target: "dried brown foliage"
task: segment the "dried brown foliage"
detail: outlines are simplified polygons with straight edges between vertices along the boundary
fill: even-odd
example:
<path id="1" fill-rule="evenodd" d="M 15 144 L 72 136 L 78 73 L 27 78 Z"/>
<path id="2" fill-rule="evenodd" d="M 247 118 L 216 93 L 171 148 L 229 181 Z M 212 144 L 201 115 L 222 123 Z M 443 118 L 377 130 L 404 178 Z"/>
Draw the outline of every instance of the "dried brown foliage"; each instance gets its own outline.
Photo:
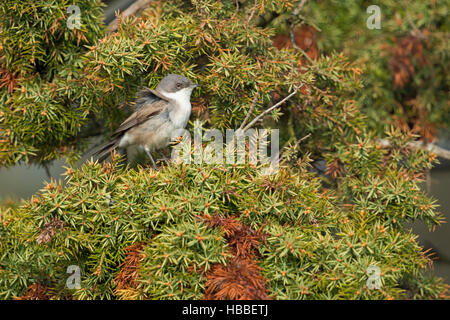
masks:
<path id="1" fill-rule="evenodd" d="M 393 56 L 389 60 L 389 68 L 393 74 L 394 84 L 394 88 L 400 88 L 410 81 L 410 79 L 414 76 L 415 72 L 413 61 L 413 57 L 420 66 L 424 65 L 427 61 L 423 53 L 423 46 L 422 41 L 418 38 L 411 35 L 396 39 L 396 46 L 389 48 Z"/>
<path id="2" fill-rule="evenodd" d="M 293 35 L 294 41 L 296 46 L 300 48 L 313 60 L 319 59 L 319 53 L 317 45 L 317 31 L 312 27 L 308 25 L 304 24 L 300 26 L 295 26 L 293 29 Z M 292 48 L 292 43 L 289 35 L 279 34 L 273 38 L 273 44 L 276 48 L 280 50 L 283 48 Z"/>
<path id="3" fill-rule="evenodd" d="M 328 163 L 325 172 L 326 174 L 334 178 L 335 180 L 337 177 L 341 177 L 343 174 L 343 169 L 339 159 L 334 159 L 332 162 Z"/>
<path id="4" fill-rule="evenodd" d="M 143 243 L 139 243 L 132 245 L 125 248 L 126 254 L 125 259 L 120 266 L 120 272 L 115 276 L 114 281 L 117 286 L 115 290 L 117 294 L 121 290 L 128 289 L 132 288 L 133 289 L 137 288 L 138 282 L 136 279 L 139 267 L 139 263 L 142 257 L 142 251 Z"/>
<path id="5" fill-rule="evenodd" d="M 42 284 L 38 283 L 33 283 L 35 284 L 30 285 L 25 291 L 22 296 L 13 298 L 16 300 L 49 300 L 51 297 L 49 293 L 49 288 L 46 286 Z"/>
<path id="6" fill-rule="evenodd" d="M 9 93 L 12 93 L 17 84 L 17 75 L 9 72 L 7 69 L 3 68 L 0 67 L 0 88 L 5 87 L 7 88 Z"/>
<path id="7" fill-rule="evenodd" d="M 205 217 L 211 226 L 220 227 L 224 232 L 229 245 L 229 252 L 232 257 L 228 260 L 226 265 L 218 264 L 213 265 L 206 275 L 205 294 L 204 299 L 213 300 L 262 300 L 273 299 L 267 293 L 266 289 L 267 281 L 261 274 L 261 269 L 257 264 L 257 253 L 256 248 L 264 238 L 263 232 L 253 230 L 249 227 L 242 224 L 234 218 L 225 218 L 217 215 L 212 217 Z"/>
<path id="8" fill-rule="evenodd" d="M 401 103 L 397 103 L 396 107 L 400 115 L 392 114 L 392 120 L 396 127 L 405 132 L 409 132 L 412 134 L 416 134 L 420 136 L 421 140 L 428 141 L 433 141 L 436 137 L 438 131 L 436 127 L 429 119 L 429 112 L 424 103 L 420 99 L 415 98 L 411 99 L 405 100 Z"/>
<path id="9" fill-rule="evenodd" d="M 411 99 L 404 102 L 405 106 L 409 108 L 410 117 L 413 119 L 411 131 L 416 134 L 419 134 L 422 140 L 429 141 L 433 141 L 437 134 L 437 129 L 435 125 L 429 120 L 429 112 L 424 104 L 418 99 Z"/>
<path id="10" fill-rule="evenodd" d="M 40 244 L 45 243 L 50 243 L 53 237 L 56 233 L 59 230 L 63 228 L 64 224 L 64 222 L 56 218 L 53 218 L 52 220 L 44 225 L 44 227 L 41 232 L 37 238 L 37 242 Z"/>
<path id="11" fill-rule="evenodd" d="M 413 35 L 409 35 L 396 39 L 396 46 L 386 48 L 391 52 L 391 57 L 388 62 L 389 68 L 393 75 L 394 88 L 403 88 L 414 76 L 418 67 L 424 66 L 428 61 L 423 52 L 424 44 L 424 40 Z M 412 97 L 408 97 L 397 106 L 402 113 L 407 117 L 401 117 L 394 115 L 393 119 L 396 126 L 406 131 L 410 130 L 426 141 L 433 141 L 437 133 L 437 129 L 429 120 L 429 113 L 422 100 Z"/>
<path id="12" fill-rule="evenodd" d="M 293 35 L 292 37 L 295 43 L 295 47 L 302 49 L 311 60 L 317 60 L 319 57 L 319 53 L 317 43 L 317 31 L 312 27 L 308 25 L 304 24 L 300 26 L 294 26 L 292 31 Z M 293 47 L 290 34 L 276 34 L 272 40 L 273 46 L 280 50 L 284 48 L 291 48 Z M 310 86 L 304 84 L 299 90 L 301 94 L 306 95 L 309 93 Z M 276 91 L 272 93 L 273 101 L 278 101 L 282 99 L 281 93 Z M 301 59 L 301 65 L 306 65 L 306 58 Z M 299 71 L 301 73 L 305 72 L 304 69 L 300 68 Z"/>

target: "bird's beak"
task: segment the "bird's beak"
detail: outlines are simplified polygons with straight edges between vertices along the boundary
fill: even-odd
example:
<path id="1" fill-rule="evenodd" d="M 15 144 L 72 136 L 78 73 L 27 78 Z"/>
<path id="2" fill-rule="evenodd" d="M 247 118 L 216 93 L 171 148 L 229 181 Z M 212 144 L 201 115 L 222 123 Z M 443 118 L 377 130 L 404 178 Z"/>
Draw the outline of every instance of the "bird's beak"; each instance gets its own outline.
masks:
<path id="1" fill-rule="evenodd" d="M 192 90 L 193 89 L 197 87 L 199 87 L 199 85 L 198 84 L 195 84 L 191 85 Z"/>

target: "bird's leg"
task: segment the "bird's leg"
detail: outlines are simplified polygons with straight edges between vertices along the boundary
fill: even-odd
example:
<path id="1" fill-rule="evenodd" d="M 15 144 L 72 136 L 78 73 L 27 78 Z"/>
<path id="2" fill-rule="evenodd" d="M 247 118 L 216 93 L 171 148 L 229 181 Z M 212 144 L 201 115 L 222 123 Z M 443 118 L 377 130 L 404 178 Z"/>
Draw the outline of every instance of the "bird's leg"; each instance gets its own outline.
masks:
<path id="1" fill-rule="evenodd" d="M 147 155 L 150 159 L 152 163 L 154 169 L 157 170 L 157 167 L 155 162 L 150 152 L 146 147 L 145 150 L 145 151 Z"/>
<path id="2" fill-rule="evenodd" d="M 159 151 L 160 155 L 162 156 L 162 160 L 167 161 L 165 162 L 169 163 L 169 160 L 162 151 Z"/>

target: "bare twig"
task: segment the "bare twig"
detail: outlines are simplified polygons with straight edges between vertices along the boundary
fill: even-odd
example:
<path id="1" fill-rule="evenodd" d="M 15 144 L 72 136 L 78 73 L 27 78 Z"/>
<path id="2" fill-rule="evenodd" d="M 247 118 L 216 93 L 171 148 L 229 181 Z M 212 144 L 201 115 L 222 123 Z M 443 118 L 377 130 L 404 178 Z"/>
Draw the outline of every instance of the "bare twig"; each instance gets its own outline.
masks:
<path id="1" fill-rule="evenodd" d="M 294 28 L 294 18 L 299 15 L 307 1 L 308 0 L 303 0 L 299 2 L 297 7 L 293 10 L 291 16 L 288 20 L 289 24 L 290 38 L 293 48 L 298 49 L 300 48 L 296 45 L 295 40 L 293 28 Z"/>
<path id="2" fill-rule="evenodd" d="M 316 62 L 312 60 L 306 52 L 301 48 L 297 46 L 295 46 L 296 50 L 300 51 L 310 64 L 310 65 L 314 67 L 316 72 L 326 77 L 330 78 L 334 81 L 342 84 L 342 80 L 333 75 L 318 69 L 317 66 Z"/>
<path id="3" fill-rule="evenodd" d="M 243 132 L 244 131 L 250 128 L 259 120 L 267 114 L 284 103 L 284 102 L 288 100 L 298 92 L 298 91 L 303 85 L 299 86 L 301 87 L 296 87 L 294 91 L 283 99 L 274 105 L 267 109 L 259 115 L 253 119 L 250 123 L 243 128 Z"/>
<path id="4" fill-rule="evenodd" d="M 336 82 L 343 83 L 340 79 L 335 76 L 325 72 L 318 70 L 316 63 L 312 60 L 306 52 L 295 43 L 294 24 L 294 17 L 298 16 L 305 5 L 307 1 L 308 0 L 301 0 L 295 10 L 291 13 L 291 17 L 288 19 L 289 25 L 289 31 L 291 43 L 293 48 L 301 52 L 302 54 L 305 58 L 310 64 L 312 66 L 316 67 L 316 69 L 317 73 L 330 78 Z"/>
<path id="5" fill-rule="evenodd" d="M 412 19 L 408 9 L 409 5 L 410 4 L 406 1 L 404 1 L 404 6 L 406 13 L 406 18 L 408 22 L 412 29 L 410 33 L 414 36 L 421 39 L 426 39 L 427 37 L 416 25 Z"/>
<path id="6" fill-rule="evenodd" d="M 312 135 L 310 132 L 309 134 L 308 134 L 297 141 L 291 148 L 294 149 L 298 147 L 301 143 Z M 280 158 L 280 163 L 285 160 L 286 155 L 284 152 L 283 154 Z"/>
<path id="7" fill-rule="evenodd" d="M 298 49 L 308 61 L 311 65 L 315 65 L 315 63 L 303 49 L 299 47 L 297 47 L 297 51 Z M 321 73 L 322 73 L 319 69 L 318 71 Z"/>
<path id="8" fill-rule="evenodd" d="M 293 48 L 298 49 L 300 49 L 295 42 L 295 36 L 293 28 L 293 24 L 291 23 L 289 28 L 290 38 Z"/>
<path id="9" fill-rule="evenodd" d="M 417 150 L 424 150 L 432 152 L 438 156 L 439 157 L 445 159 L 450 160 L 450 151 L 440 147 L 433 143 L 424 143 L 420 141 L 413 141 L 415 142 L 410 142 L 405 146 L 412 149 Z M 386 139 L 379 139 L 378 142 L 379 145 L 384 148 L 388 148 L 391 147 L 391 143 Z"/>
<path id="10" fill-rule="evenodd" d="M 298 5 L 293 11 L 292 14 L 293 16 L 297 16 L 302 10 L 307 1 L 308 0 L 301 0 Z"/>
<path id="11" fill-rule="evenodd" d="M 121 13 L 121 18 L 136 14 L 139 11 L 145 8 L 149 5 L 152 0 L 138 0 L 135 2 L 126 9 Z M 118 28 L 118 18 L 116 17 L 107 27 L 107 31 L 109 32 L 113 32 L 117 30 Z"/>
<path id="12" fill-rule="evenodd" d="M 247 20 L 247 24 L 249 24 L 253 17 L 255 12 L 257 11 L 257 0 L 255 0 L 254 6 L 253 7 L 250 12 L 250 14 Z"/>
<path id="13" fill-rule="evenodd" d="M 245 126 L 247 122 L 254 110 L 257 104 L 259 97 L 259 92 L 257 92 L 253 100 L 249 110 L 245 118 L 239 128 L 240 129 L 241 129 Z"/>

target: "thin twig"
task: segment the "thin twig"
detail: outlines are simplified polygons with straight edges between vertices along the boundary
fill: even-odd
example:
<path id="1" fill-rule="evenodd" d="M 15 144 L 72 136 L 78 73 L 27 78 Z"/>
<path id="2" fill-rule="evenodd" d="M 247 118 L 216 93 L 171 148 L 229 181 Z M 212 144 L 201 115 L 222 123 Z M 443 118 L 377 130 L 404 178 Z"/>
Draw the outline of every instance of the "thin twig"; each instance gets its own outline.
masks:
<path id="1" fill-rule="evenodd" d="M 316 64 L 309 56 L 306 52 L 295 43 L 294 24 L 293 25 L 294 20 L 293 18 L 298 15 L 299 15 L 301 11 L 305 5 L 307 1 L 308 0 L 301 0 L 295 10 L 291 13 L 291 18 L 288 19 L 289 23 L 289 28 L 290 38 L 292 45 L 293 48 L 301 52 L 302 54 L 312 66 L 316 67 L 316 69 L 317 73 L 330 78 L 336 82 L 338 82 L 342 84 L 341 80 L 335 76 L 322 71 L 318 69 Z"/>
<path id="2" fill-rule="evenodd" d="M 132 4 L 120 14 L 121 18 L 127 17 L 128 16 L 133 15 L 142 9 L 146 8 L 150 3 L 153 0 L 138 0 Z M 109 32 L 113 32 L 117 30 L 118 28 L 118 22 L 119 20 L 117 16 L 107 27 L 107 31 Z"/>
<path id="3" fill-rule="evenodd" d="M 315 63 L 303 49 L 299 47 L 297 47 L 297 51 L 298 49 L 308 61 L 310 64 L 315 65 Z M 323 73 L 319 70 L 318 71 L 319 73 Z"/>
<path id="4" fill-rule="evenodd" d="M 304 0 L 300 1 L 298 5 L 294 11 L 292 13 L 293 16 L 297 16 L 302 10 L 307 1 L 308 0 Z"/>
<path id="5" fill-rule="evenodd" d="M 255 0 L 254 5 L 255 6 L 251 9 L 250 14 L 247 20 L 247 24 L 249 24 L 254 15 L 254 14 L 257 9 L 257 0 Z"/>
<path id="6" fill-rule="evenodd" d="M 254 110 L 257 104 L 259 97 L 259 93 L 258 91 L 255 95 L 249 110 L 245 118 L 239 128 L 240 129 L 241 129 L 245 126 L 247 122 Z"/>
<path id="7" fill-rule="evenodd" d="M 312 135 L 310 132 L 309 134 L 308 134 L 297 141 L 291 148 L 294 149 L 298 147 L 301 143 Z M 280 157 L 280 163 L 285 160 L 286 156 L 286 153 L 282 153 L 284 154 Z"/>
<path id="8" fill-rule="evenodd" d="M 424 143 L 420 141 L 413 141 L 415 142 L 410 142 L 405 146 L 415 150 L 424 150 L 429 151 L 435 154 L 439 157 L 445 159 L 450 160 L 450 151 L 440 147 L 433 143 Z M 391 147 L 391 143 L 386 139 L 379 139 L 378 142 L 379 145 L 384 148 L 388 148 Z"/>
<path id="9" fill-rule="evenodd" d="M 283 99 L 274 105 L 267 109 L 255 118 L 247 125 L 244 127 L 243 131 L 245 131 L 253 126 L 254 124 L 268 113 L 270 112 L 281 105 L 286 101 L 288 100 L 297 93 L 299 89 L 303 86 L 303 83 L 300 87 L 296 87 L 294 91 Z"/>
<path id="10" fill-rule="evenodd" d="M 404 1 L 404 5 L 406 13 L 406 18 L 409 24 L 413 30 L 410 32 L 412 35 L 417 37 L 423 39 L 427 38 L 425 34 L 418 28 L 412 19 L 409 12 L 408 7 L 408 2 L 406 1 Z"/>
<path id="11" fill-rule="evenodd" d="M 300 49 L 295 42 L 295 36 L 293 28 L 293 24 L 291 23 L 289 28 L 290 38 L 293 48 L 298 49 Z"/>
<path id="12" fill-rule="evenodd" d="M 342 84 L 343 83 L 342 80 L 333 75 L 318 69 L 317 65 L 301 47 L 296 46 L 296 50 L 300 51 L 305 58 L 307 59 L 311 66 L 315 67 L 315 71 L 320 74 L 326 77 L 330 78 L 334 81 Z"/>
<path id="13" fill-rule="evenodd" d="M 300 48 L 296 45 L 295 40 L 293 28 L 294 26 L 294 18 L 299 15 L 307 1 L 308 0 L 303 0 L 299 2 L 297 7 L 293 10 L 291 16 L 288 20 L 289 21 L 289 25 L 290 37 L 293 48 L 298 49 Z"/>

